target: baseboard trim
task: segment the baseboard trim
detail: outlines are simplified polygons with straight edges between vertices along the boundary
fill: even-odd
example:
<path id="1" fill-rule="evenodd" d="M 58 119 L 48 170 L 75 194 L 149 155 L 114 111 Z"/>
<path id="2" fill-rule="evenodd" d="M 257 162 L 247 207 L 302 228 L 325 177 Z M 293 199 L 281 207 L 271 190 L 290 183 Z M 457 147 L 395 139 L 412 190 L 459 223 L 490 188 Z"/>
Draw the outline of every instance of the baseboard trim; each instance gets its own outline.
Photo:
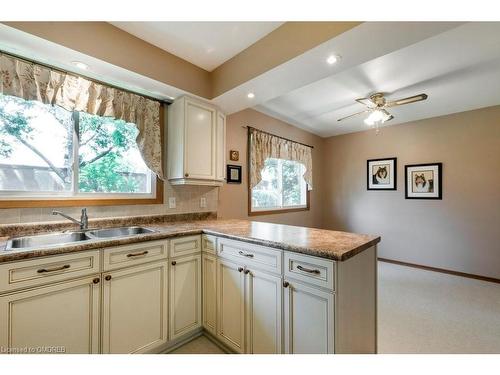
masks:
<path id="1" fill-rule="evenodd" d="M 458 276 L 489 282 L 500 284 L 500 279 L 484 276 L 445 269 L 428 266 L 411 263 L 379 257 L 378 261 L 400 265 L 410 267 L 426 270 L 430 271 L 443 273 Z"/>

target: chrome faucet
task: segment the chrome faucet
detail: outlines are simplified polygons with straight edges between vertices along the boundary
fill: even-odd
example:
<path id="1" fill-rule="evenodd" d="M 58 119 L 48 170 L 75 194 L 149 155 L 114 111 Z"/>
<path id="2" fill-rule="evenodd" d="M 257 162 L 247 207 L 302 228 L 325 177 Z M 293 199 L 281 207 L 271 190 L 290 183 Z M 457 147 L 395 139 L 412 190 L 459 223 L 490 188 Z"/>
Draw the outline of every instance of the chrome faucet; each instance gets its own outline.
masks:
<path id="1" fill-rule="evenodd" d="M 73 218 L 59 211 L 52 211 L 52 215 L 59 215 L 79 225 L 81 230 L 87 230 L 88 228 L 88 221 L 87 210 L 88 209 L 84 208 L 81 211 L 81 216 L 80 221 Z"/>

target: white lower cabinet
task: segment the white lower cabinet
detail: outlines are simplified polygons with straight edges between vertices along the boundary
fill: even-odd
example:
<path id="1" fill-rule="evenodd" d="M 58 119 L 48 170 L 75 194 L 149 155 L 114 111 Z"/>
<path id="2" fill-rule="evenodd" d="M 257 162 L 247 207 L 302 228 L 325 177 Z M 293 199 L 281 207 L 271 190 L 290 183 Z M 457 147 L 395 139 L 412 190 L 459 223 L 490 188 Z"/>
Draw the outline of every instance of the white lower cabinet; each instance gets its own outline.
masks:
<path id="1" fill-rule="evenodd" d="M 282 343 L 282 285 L 281 277 L 256 270 L 246 270 L 246 280 L 247 286 L 246 311 L 247 339 L 246 353 L 251 354 L 277 354 L 281 353 Z"/>
<path id="2" fill-rule="evenodd" d="M 144 353 L 167 342 L 168 313 L 167 262 L 160 261 L 109 272 L 103 274 L 103 314 L 102 337 L 102 353 Z"/>
<path id="3" fill-rule="evenodd" d="M 217 291 L 218 295 L 217 302 L 217 335 L 220 340 L 235 352 L 253 354 L 281 354 L 282 312 L 282 294 L 281 277 L 258 270 L 251 270 L 240 264 L 220 258 L 217 262 Z"/>
<path id="4" fill-rule="evenodd" d="M 243 267 L 239 266 L 235 263 L 226 260 L 218 259 L 217 262 L 217 337 L 226 345 L 234 351 L 238 353 L 243 353 L 245 349 L 245 279 L 243 271 Z"/>
<path id="5" fill-rule="evenodd" d="M 216 276 L 217 272 L 217 262 L 215 256 L 207 254 L 202 254 L 202 276 L 203 284 L 202 288 L 203 294 L 202 300 L 203 312 L 203 325 L 204 329 L 216 336 L 217 304 L 217 280 Z"/>
<path id="6" fill-rule="evenodd" d="M 340 262 L 265 247 L 220 237 L 195 235 L 162 241 L 153 241 L 87 252 L 7 263 L 0 266 L 0 346 L 2 350 L 63 351 L 70 353 L 141 353 L 162 351 L 198 333 L 202 327 L 230 350 L 239 353 L 290 353 L 295 354 L 376 353 L 376 247 L 367 250 L 353 258 Z"/>
<path id="7" fill-rule="evenodd" d="M 171 259 L 169 267 L 170 271 L 170 340 L 176 339 L 202 326 L 202 284 L 201 255 L 194 255 L 184 257 Z"/>
<path id="8" fill-rule="evenodd" d="M 59 283 L 0 296 L 0 345 L 5 351 L 8 347 L 12 353 L 17 353 L 17 349 L 22 353 L 49 353 L 53 351 L 57 353 L 99 353 L 100 293 L 100 277 L 96 275 L 90 277 Z"/>
<path id="9" fill-rule="evenodd" d="M 302 283 L 293 281 L 285 281 L 283 285 L 285 290 L 284 299 L 284 329 L 285 353 L 290 354 L 334 354 L 334 294 L 314 287 L 308 286 Z"/>

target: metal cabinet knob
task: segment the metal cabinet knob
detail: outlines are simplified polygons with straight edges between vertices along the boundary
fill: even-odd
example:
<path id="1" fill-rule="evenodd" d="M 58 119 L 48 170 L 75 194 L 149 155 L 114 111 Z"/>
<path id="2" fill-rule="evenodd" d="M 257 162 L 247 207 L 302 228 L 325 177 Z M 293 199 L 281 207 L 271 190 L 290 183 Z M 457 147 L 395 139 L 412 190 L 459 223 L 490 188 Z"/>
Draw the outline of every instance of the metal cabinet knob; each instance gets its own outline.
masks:
<path id="1" fill-rule="evenodd" d="M 95 278 L 92 280 L 94 284 L 98 284 L 100 282 L 100 278 Z"/>
<path id="2" fill-rule="evenodd" d="M 189 177 L 189 174 L 187 173 L 185 173 L 185 177 Z"/>
<path id="3" fill-rule="evenodd" d="M 176 261 L 172 261 L 171 264 L 173 266 L 177 265 L 176 264 Z"/>
<path id="4" fill-rule="evenodd" d="M 283 283 L 283 287 L 287 288 L 290 284 L 288 283 L 290 282 L 284 281 Z"/>
<path id="5" fill-rule="evenodd" d="M 111 275 L 107 275 L 106 277 L 105 275 L 105 280 L 107 281 L 111 280 L 112 276 Z"/>

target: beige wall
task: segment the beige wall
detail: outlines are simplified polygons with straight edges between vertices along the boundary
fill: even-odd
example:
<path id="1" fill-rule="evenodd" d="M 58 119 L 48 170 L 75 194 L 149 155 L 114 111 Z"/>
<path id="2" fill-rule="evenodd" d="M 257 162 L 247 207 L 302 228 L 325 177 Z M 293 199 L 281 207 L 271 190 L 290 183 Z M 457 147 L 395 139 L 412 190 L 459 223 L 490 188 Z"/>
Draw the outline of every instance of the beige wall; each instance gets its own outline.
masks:
<path id="1" fill-rule="evenodd" d="M 219 193 L 218 216 L 222 218 L 248 218 L 248 200 L 247 159 L 247 129 L 242 127 L 247 125 L 314 146 L 313 153 L 313 180 L 314 188 L 311 193 L 311 210 L 291 213 L 256 216 L 252 216 L 251 220 L 315 227 L 321 227 L 322 221 L 322 209 L 321 198 L 322 174 L 320 170 L 323 139 L 286 123 L 251 109 L 247 109 L 227 117 L 226 152 L 229 164 L 241 165 L 243 175 L 242 184 L 225 184 L 220 189 Z M 237 163 L 229 161 L 229 150 L 238 150 L 240 154 L 240 159 Z"/>
<path id="2" fill-rule="evenodd" d="M 325 166 L 324 189 L 327 193 L 324 198 L 324 226 L 328 228 L 382 235 L 378 256 L 403 261 L 491 277 L 500 278 L 500 106 L 444 116 L 386 128 L 377 136 L 373 130 L 325 139 L 325 149 L 322 161 Z M 443 200 L 404 200 L 404 164 L 443 162 Z M 398 191 L 366 191 L 366 159 L 398 157 Z"/>

